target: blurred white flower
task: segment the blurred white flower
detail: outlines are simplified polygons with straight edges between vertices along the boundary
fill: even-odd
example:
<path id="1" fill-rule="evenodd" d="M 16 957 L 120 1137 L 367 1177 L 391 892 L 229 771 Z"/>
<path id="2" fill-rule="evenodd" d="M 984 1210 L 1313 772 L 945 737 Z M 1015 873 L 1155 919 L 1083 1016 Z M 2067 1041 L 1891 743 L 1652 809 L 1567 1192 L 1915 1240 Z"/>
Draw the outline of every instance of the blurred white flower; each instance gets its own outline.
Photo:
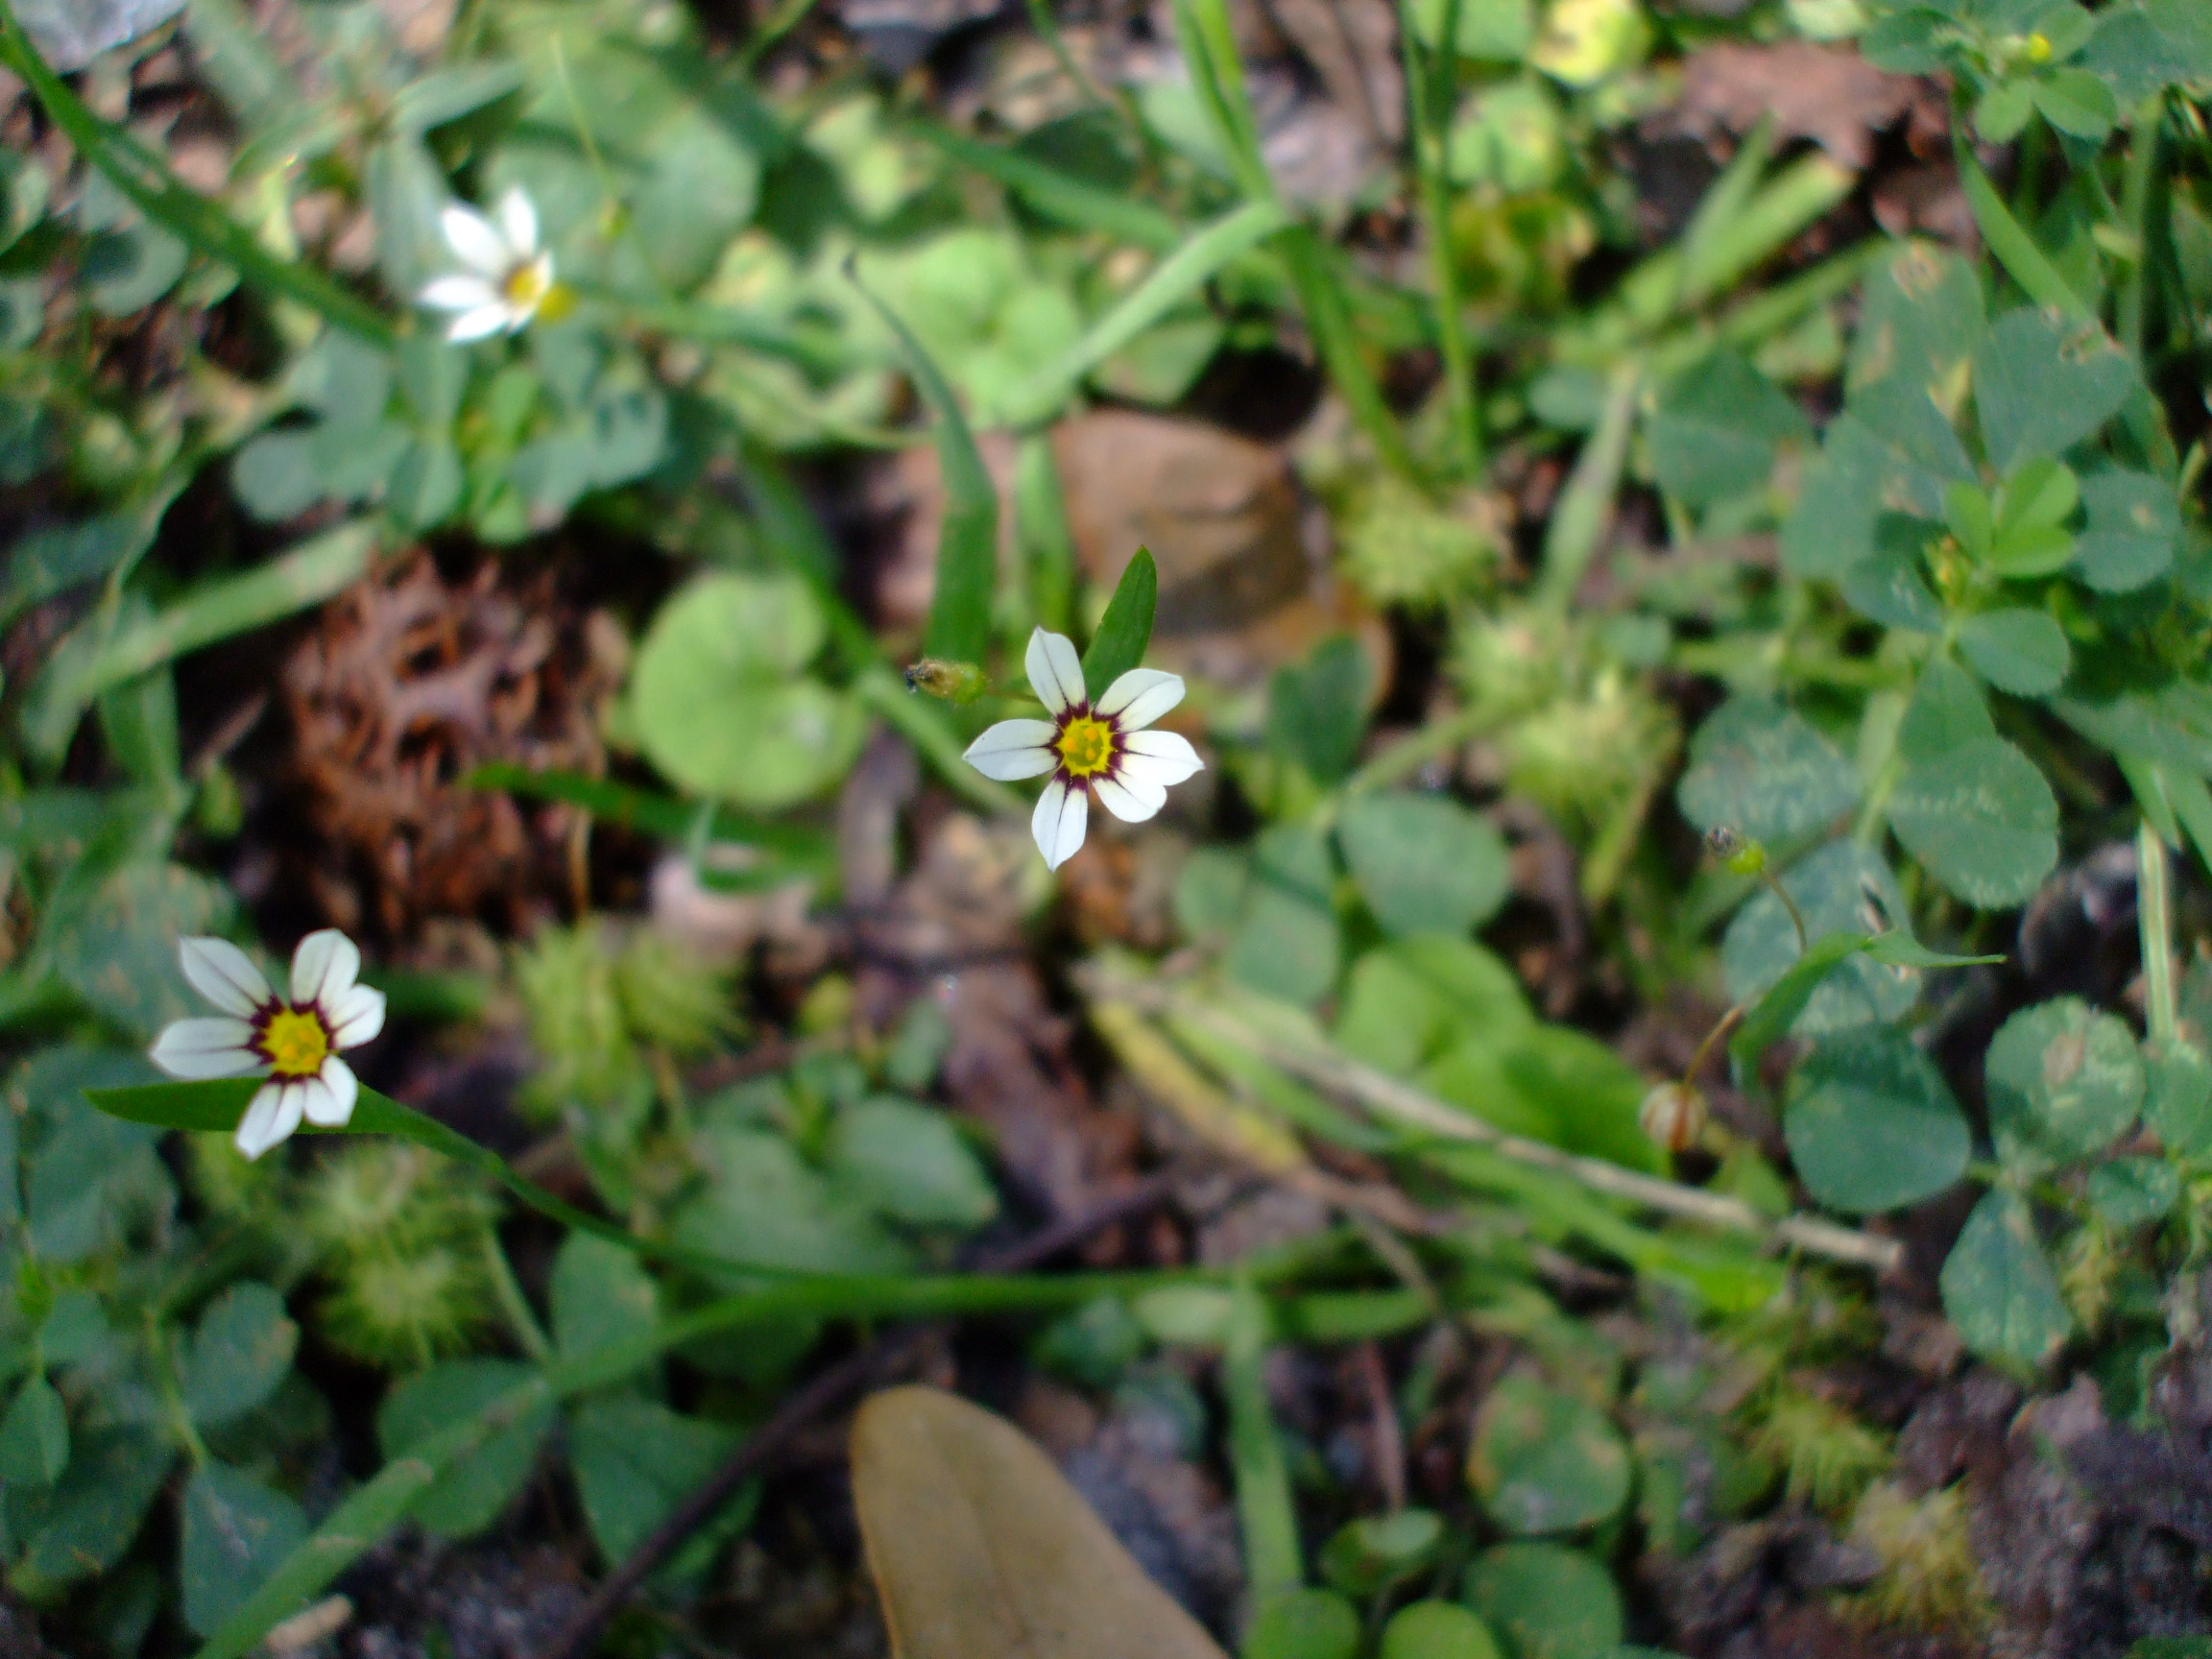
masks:
<path id="1" fill-rule="evenodd" d="M 156 1064 L 173 1076 L 191 1080 L 261 1074 L 271 1079 L 251 1100 L 235 1133 L 236 1145 L 251 1160 L 291 1136 L 302 1119 L 322 1127 L 343 1127 L 351 1118 L 359 1088 L 353 1072 L 337 1052 L 369 1042 L 381 1031 L 387 1007 L 384 993 L 357 984 L 360 951 L 342 932 L 325 928 L 302 938 L 292 960 L 288 998 L 276 996 L 244 950 L 219 938 L 192 937 L 180 940 L 180 964 L 186 979 L 223 1014 L 173 1022 L 161 1032 L 150 1054 Z"/>
<path id="2" fill-rule="evenodd" d="M 432 280 L 417 298 L 425 306 L 458 313 L 447 331 L 448 342 L 462 343 L 520 329 L 551 305 L 558 312 L 560 296 L 565 293 L 554 280 L 552 255 L 541 248 L 538 216 L 528 197 L 519 188 L 509 188 L 489 217 L 457 203 L 445 207 L 440 219 L 446 244 L 464 270 Z"/>
<path id="3" fill-rule="evenodd" d="M 986 730 L 966 751 L 967 761 L 990 779 L 1010 781 L 1052 774 L 1032 816 L 1032 831 L 1049 868 L 1056 869 L 1078 850 L 1086 837 L 1089 802 L 1094 797 L 1123 822 L 1141 822 L 1154 816 L 1165 803 L 1166 786 L 1181 782 L 1203 767 L 1191 745 L 1177 733 L 1145 730 L 1183 700 L 1185 682 L 1173 673 L 1139 667 L 1118 677 L 1094 706 L 1087 697 L 1080 661 L 1070 638 L 1038 628 L 1025 653 L 1029 681 L 1052 718 L 1005 720 Z"/>

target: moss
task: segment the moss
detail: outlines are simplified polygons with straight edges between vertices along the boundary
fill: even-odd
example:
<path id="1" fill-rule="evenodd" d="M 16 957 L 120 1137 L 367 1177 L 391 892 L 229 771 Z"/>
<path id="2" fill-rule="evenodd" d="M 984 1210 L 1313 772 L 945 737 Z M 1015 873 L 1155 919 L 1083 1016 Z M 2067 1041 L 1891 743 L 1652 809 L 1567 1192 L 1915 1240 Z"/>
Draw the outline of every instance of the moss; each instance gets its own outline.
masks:
<path id="1" fill-rule="evenodd" d="M 1881 1559 L 1882 1573 L 1870 1587 L 1844 1604 L 1872 1622 L 1955 1637 L 1976 1635 L 1989 1624 L 1993 1609 L 1981 1576 L 1967 1527 L 1962 1488 L 1956 1485 L 1914 1500 L 1893 1481 L 1881 1481 L 1867 1488 L 1854 1510 L 1850 1538 Z"/>

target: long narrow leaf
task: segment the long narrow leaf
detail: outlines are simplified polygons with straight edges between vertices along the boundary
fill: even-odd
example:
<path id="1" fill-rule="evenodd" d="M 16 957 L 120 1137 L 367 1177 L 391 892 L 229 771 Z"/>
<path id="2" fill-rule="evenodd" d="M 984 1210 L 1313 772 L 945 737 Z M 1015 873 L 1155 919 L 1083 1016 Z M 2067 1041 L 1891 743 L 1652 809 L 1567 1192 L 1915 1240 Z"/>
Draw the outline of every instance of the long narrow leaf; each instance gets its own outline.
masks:
<path id="1" fill-rule="evenodd" d="M 351 520 L 313 537 L 254 569 L 195 588 L 156 613 L 103 636 L 87 624 L 56 652 L 32 692 L 22 725 L 34 749 L 51 756 L 65 746 L 84 708 L 100 693 L 197 650 L 288 616 L 335 596 L 365 575 L 377 545 L 377 528 L 371 520 Z"/>
<path id="2" fill-rule="evenodd" d="M 1184 231 L 1172 217 L 1145 204 L 1098 186 L 1007 148 L 981 144 L 930 122 L 916 122 L 907 130 L 952 159 L 989 177 L 1038 212 L 1077 229 L 1095 230 L 1131 244 L 1163 252 L 1172 252 L 1184 241 Z"/>
<path id="3" fill-rule="evenodd" d="M 1253 202 L 1234 210 L 1200 229 L 1101 318 L 1055 363 L 1037 375 L 1013 398 L 1014 425 L 1038 424 L 1057 414 L 1084 376 L 1136 339 L 1227 264 L 1291 222 L 1283 208 L 1275 203 Z"/>
<path id="4" fill-rule="evenodd" d="M 1156 564 L 1148 548 L 1140 546 L 1125 568 L 1082 661 L 1087 694 L 1095 702 L 1118 676 L 1140 665 L 1148 645 L 1155 618 L 1158 588 Z"/>
<path id="5" fill-rule="evenodd" d="M 998 497 L 950 383 L 902 319 L 860 281 L 849 264 L 847 276 L 902 344 L 919 391 L 937 418 L 937 435 L 946 502 L 936 565 L 935 590 L 925 633 L 925 649 L 928 655 L 956 661 L 980 662 L 988 648 L 993 592 L 996 588 Z"/>
<path id="6" fill-rule="evenodd" d="M 274 255 L 222 209 L 180 181 L 164 163 L 130 134 L 98 117 L 46 63 L 4 0 L 0 0 L 0 61 L 24 78 L 71 144 L 149 216 L 208 257 L 231 268 L 248 283 L 308 307 L 333 325 L 379 346 L 390 347 L 397 337 L 392 323 L 381 313 L 309 266 Z"/>
<path id="7" fill-rule="evenodd" d="M 2096 323 L 2095 313 L 2068 282 L 2002 199 L 1967 142 L 1963 123 L 1954 120 L 1955 160 L 1963 193 L 1976 223 L 1991 252 L 2033 301 L 2079 322 Z"/>

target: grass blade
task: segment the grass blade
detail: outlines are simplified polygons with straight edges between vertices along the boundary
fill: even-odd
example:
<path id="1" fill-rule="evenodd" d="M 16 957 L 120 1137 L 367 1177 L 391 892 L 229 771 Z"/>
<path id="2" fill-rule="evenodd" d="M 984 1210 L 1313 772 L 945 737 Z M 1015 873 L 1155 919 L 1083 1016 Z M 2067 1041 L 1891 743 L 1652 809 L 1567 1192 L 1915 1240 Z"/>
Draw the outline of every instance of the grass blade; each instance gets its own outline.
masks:
<path id="1" fill-rule="evenodd" d="M 98 117 L 44 61 L 5 0 L 0 0 L 0 60 L 23 78 L 79 154 L 104 174 L 148 216 L 209 258 L 234 269 L 247 283 L 308 307 L 332 325 L 387 349 L 397 338 L 393 324 L 381 313 L 311 267 L 272 254 L 222 209 L 180 181 L 164 163 L 130 134 Z"/>

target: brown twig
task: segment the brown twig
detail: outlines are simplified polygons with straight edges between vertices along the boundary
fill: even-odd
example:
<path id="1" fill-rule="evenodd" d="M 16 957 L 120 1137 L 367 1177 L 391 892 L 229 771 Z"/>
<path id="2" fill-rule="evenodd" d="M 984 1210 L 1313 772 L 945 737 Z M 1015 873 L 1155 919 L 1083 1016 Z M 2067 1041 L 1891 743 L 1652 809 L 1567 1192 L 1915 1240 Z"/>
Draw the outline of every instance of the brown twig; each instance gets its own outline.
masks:
<path id="1" fill-rule="evenodd" d="M 589 1597 L 546 1654 L 546 1659 L 582 1659 L 613 1614 L 745 1484 L 789 1447 L 801 1432 L 909 1354 L 929 1328 L 924 1323 L 895 1327 L 809 1381 L 742 1443 L 720 1468 L 678 1505 Z M 984 1257 L 976 1265 L 983 1272 L 1031 1271 L 1104 1230 L 1152 1209 L 1172 1194 L 1175 1176 L 1163 1171 L 1083 1212 L 1054 1223 L 1018 1244 Z"/>

